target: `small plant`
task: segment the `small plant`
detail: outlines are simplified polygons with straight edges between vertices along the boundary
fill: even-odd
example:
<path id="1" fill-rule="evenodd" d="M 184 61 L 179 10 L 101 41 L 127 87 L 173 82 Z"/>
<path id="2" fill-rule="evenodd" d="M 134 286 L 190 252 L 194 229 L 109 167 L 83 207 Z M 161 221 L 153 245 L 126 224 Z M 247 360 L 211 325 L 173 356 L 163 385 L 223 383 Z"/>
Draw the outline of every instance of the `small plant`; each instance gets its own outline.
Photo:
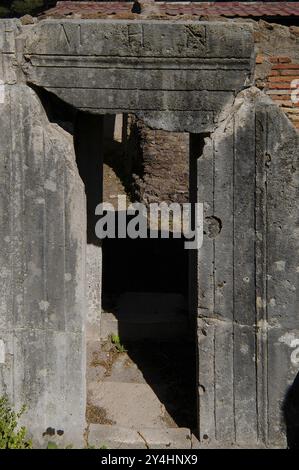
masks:
<path id="1" fill-rule="evenodd" d="M 18 428 L 18 421 L 23 414 L 27 410 L 24 405 L 19 412 L 15 412 L 12 408 L 7 397 L 3 395 L 0 399 L 0 449 L 32 449 L 32 444 L 31 440 L 27 438 L 27 432 L 26 428 L 22 426 Z"/>
<path id="2" fill-rule="evenodd" d="M 73 444 L 69 444 L 67 445 L 63 448 L 64 447 L 59 448 L 57 444 L 55 443 L 57 442 L 52 441 L 48 441 L 46 449 L 64 449 L 68 450 L 73 449 Z"/>
<path id="3" fill-rule="evenodd" d="M 119 353 L 125 353 L 126 351 L 125 347 L 121 344 L 119 336 L 116 334 L 111 334 L 110 338 L 113 345 Z"/>
<path id="4" fill-rule="evenodd" d="M 97 447 L 94 445 L 88 444 L 86 448 L 85 446 L 85 449 L 100 450 L 108 449 L 109 448 L 105 445 L 103 444 L 99 446 L 101 447 Z"/>
<path id="5" fill-rule="evenodd" d="M 58 449 L 58 447 L 56 443 L 52 441 L 49 441 L 47 444 L 47 449 Z"/>

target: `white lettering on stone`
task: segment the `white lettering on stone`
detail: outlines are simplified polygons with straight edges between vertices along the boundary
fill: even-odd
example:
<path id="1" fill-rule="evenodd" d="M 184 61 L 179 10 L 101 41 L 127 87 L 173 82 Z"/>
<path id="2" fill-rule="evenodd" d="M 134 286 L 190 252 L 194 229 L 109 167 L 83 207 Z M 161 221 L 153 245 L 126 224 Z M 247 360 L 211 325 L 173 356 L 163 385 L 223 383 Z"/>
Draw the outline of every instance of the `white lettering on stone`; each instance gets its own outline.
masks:
<path id="1" fill-rule="evenodd" d="M 1 79 L 0 82 L 0 104 L 4 104 L 5 100 L 5 86 L 3 81 Z"/>
<path id="2" fill-rule="evenodd" d="M 3 340 L 0 340 L 0 364 L 4 364 L 5 362 L 5 345 Z"/>

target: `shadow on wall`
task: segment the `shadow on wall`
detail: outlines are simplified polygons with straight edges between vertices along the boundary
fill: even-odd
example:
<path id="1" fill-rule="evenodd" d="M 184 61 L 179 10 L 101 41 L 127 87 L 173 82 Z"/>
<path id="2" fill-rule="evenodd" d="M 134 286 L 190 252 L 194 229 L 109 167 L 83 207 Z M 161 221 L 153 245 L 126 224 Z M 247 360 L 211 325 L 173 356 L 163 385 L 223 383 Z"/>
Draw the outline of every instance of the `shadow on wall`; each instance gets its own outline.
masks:
<path id="1" fill-rule="evenodd" d="M 284 401 L 283 408 L 284 417 L 286 425 L 287 433 L 287 443 L 289 449 L 299 449 L 299 371 L 293 383 L 290 387 L 287 393 Z"/>
<path id="2" fill-rule="evenodd" d="M 171 238 L 167 239 L 126 239 L 105 239 L 102 241 L 103 251 L 103 291 L 108 294 L 121 294 L 128 291 L 141 292 L 176 292 L 187 296 L 188 288 L 188 250 L 184 250 L 184 240 Z"/>
<path id="3" fill-rule="evenodd" d="M 102 306 L 104 311 L 112 313 L 117 320 L 119 337 L 127 352 L 128 357 L 142 375 L 144 381 L 152 390 L 162 405 L 161 419 L 167 427 L 189 427 L 195 434 L 197 425 L 196 380 L 196 352 L 193 332 L 189 324 L 187 301 L 177 305 L 177 301 L 169 300 L 177 297 L 187 300 L 188 294 L 188 250 L 184 249 L 184 239 L 146 239 L 103 239 L 103 289 Z M 129 294 L 129 303 L 120 305 L 120 296 Z M 141 302 L 149 302 L 144 310 Z"/>
<path id="4" fill-rule="evenodd" d="M 95 214 L 95 209 L 102 200 L 103 186 L 103 179 L 102 175 L 103 169 L 103 150 L 102 146 L 103 134 L 103 116 L 95 114 L 90 114 L 83 112 L 77 112 L 74 127 L 74 145 L 78 170 L 85 187 L 87 207 L 87 243 L 96 246 L 101 246 L 101 241 L 96 237 L 95 230 L 96 223 L 98 218 Z"/>

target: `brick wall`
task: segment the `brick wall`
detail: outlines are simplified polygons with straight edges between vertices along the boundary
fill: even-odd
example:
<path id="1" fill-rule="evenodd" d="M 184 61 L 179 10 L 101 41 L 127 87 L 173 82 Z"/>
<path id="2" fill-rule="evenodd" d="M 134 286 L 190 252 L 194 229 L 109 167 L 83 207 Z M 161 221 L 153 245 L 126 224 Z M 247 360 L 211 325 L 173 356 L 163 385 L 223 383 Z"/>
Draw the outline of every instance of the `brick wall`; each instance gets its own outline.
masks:
<path id="1" fill-rule="evenodd" d="M 146 203 L 159 202 L 164 201 L 169 203 L 173 202 L 177 202 L 181 203 L 188 202 L 189 196 L 189 133 L 168 132 L 161 130 L 154 130 L 149 128 L 140 120 L 135 120 L 134 125 L 138 127 L 140 152 L 139 157 L 142 163 L 139 174 L 134 173 L 134 178 L 135 194 L 138 200 Z"/>
<path id="2" fill-rule="evenodd" d="M 177 202 L 181 203 L 188 202 L 189 196 L 189 133 L 170 132 L 159 130 L 154 130 L 145 125 L 144 121 L 131 114 L 124 116 L 118 114 L 115 120 L 113 116 L 105 116 L 104 135 L 104 167 L 103 196 L 105 201 L 117 204 L 116 194 L 126 194 L 131 201 L 138 201 L 148 204 L 154 202 Z"/>
<path id="3" fill-rule="evenodd" d="M 265 62 L 271 63 L 271 67 L 263 84 L 264 91 L 279 105 L 293 123 L 295 127 L 299 129 L 299 60 L 297 61 L 292 60 L 292 58 L 284 56 L 275 56 L 269 57 L 259 54 L 257 57 L 257 68 Z M 298 93 L 294 93 L 298 89 Z M 292 98 L 292 91 L 293 93 L 293 101 Z"/>

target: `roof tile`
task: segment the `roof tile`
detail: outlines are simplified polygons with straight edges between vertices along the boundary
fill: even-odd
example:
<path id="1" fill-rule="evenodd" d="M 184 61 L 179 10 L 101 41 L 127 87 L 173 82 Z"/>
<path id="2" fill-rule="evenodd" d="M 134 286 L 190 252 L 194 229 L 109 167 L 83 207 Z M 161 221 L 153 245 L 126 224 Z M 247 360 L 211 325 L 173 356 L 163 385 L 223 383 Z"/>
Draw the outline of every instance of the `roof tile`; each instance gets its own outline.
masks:
<path id="1" fill-rule="evenodd" d="M 256 2 L 252 3 L 244 2 L 199 2 L 182 3 L 155 2 L 155 8 L 156 12 L 162 14 L 175 15 L 184 14 L 197 16 L 202 15 L 217 15 L 229 17 L 264 17 L 287 16 L 299 16 L 299 2 L 267 2 Z M 109 15 L 124 12 L 131 12 L 133 2 L 122 2 L 114 1 L 110 2 L 72 1 L 58 1 L 55 7 L 47 11 L 43 16 L 49 16 L 52 14 L 69 15 L 73 13 L 85 14 L 100 13 Z"/>

